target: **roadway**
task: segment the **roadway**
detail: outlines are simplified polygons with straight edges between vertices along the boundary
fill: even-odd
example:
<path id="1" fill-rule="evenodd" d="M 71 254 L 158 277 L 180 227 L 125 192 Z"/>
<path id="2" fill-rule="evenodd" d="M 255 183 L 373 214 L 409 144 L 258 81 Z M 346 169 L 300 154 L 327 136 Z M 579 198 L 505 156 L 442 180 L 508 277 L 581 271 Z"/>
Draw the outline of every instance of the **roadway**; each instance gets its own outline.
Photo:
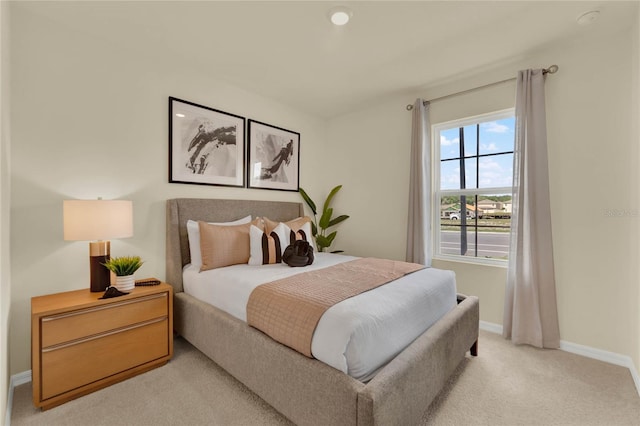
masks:
<path id="1" fill-rule="evenodd" d="M 509 248 L 509 242 L 510 234 L 507 232 L 478 232 L 478 257 L 505 258 L 508 256 Z M 460 232 L 452 231 L 441 231 L 441 254 L 460 255 Z M 475 256 L 475 232 L 467 231 L 467 256 Z"/>

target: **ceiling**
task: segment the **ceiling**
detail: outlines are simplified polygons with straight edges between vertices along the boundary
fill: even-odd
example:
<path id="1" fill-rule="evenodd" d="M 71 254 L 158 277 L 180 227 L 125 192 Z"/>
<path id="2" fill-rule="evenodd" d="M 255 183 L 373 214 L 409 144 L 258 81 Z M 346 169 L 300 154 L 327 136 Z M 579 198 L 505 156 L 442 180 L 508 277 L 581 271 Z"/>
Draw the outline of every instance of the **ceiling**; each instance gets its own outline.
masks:
<path id="1" fill-rule="evenodd" d="M 37 2 L 27 1 L 14 4 L 78 31 L 145 54 L 172 59 L 245 89 L 321 117 L 327 118 L 353 110 L 381 96 L 407 93 L 438 84 L 443 81 L 519 57 L 562 39 L 580 37 L 592 37 L 631 26 L 637 17 L 638 1 L 617 2 L 555 1 L 355 1 L 350 2 L 322 1 L 167 1 Z M 344 27 L 335 27 L 328 20 L 328 10 L 337 5 L 346 5 L 353 10 L 353 20 Z M 594 9 L 601 10 L 599 19 L 589 26 L 578 25 L 575 20 L 581 13 Z"/>

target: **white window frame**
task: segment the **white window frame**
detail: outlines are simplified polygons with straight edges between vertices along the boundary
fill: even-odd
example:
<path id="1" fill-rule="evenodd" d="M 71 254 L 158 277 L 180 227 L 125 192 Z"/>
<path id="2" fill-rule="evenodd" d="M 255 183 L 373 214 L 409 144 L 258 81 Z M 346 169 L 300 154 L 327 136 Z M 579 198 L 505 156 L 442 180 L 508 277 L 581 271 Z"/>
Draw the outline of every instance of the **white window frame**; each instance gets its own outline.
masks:
<path id="1" fill-rule="evenodd" d="M 455 127 L 463 127 L 483 122 L 515 117 L 515 107 L 497 111 L 431 125 L 432 154 L 432 162 L 431 166 L 432 176 L 431 204 L 433 208 L 432 213 L 433 259 L 464 263 L 499 266 L 506 268 L 508 264 L 508 260 L 503 259 L 444 254 L 440 253 L 441 240 L 440 225 L 441 216 L 440 205 L 440 198 L 447 195 L 470 196 L 492 194 L 512 194 L 513 186 L 503 187 L 478 188 L 459 190 L 440 190 L 440 167 L 441 163 L 440 152 L 440 132 Z"/>

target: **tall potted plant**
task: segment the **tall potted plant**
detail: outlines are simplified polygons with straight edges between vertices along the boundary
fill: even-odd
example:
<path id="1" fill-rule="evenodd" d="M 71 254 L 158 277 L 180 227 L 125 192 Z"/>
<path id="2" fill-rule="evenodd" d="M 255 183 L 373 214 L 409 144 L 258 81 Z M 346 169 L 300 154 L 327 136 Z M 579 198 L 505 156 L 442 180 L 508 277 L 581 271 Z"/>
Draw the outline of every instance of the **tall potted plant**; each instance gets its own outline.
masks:
<path id="1" fill-rule="evenodd" d="M 334 218 L 333 215 L 333 209 L 330 205 L 332 200 L 335 195 L 342 187 L 342 185 L 338 185 L 331 190 L 324 203 L 319 222 L 317 218 L 317 210 L 315 202 L 310 198 L 303 188 L 298 188 L 303 199 L 314 215 L 314 220 L 312 223 L 312 233 L 315 238 L 318 251 L 323 252 L 330 247 L 337 234 L 337 230 L 327 234 L 328 229 L 340 223 L 349 218 L 349 215 L 340 215 Z M 339 253 L 343 250 L 336 250 L 331 253 Z"/>

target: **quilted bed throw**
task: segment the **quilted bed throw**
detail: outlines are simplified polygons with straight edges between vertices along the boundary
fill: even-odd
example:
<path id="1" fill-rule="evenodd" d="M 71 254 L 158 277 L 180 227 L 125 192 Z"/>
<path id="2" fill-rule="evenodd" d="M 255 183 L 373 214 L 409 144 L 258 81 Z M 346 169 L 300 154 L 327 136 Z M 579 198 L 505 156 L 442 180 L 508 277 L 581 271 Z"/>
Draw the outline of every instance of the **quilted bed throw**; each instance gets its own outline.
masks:
<path id="1" fill-rule="evenodd" d="M 275 340 L 311 358 L 311 344 L 314 331 L 322 315 L 327 309 L 341 301 L 383 285 L 408 274 L 424 268 L 423 265 L 392 260 L 371 258 L 361 258 L 322 269 L 305 272 L 283 279 L 260 285 L 253 290 L 247 304 L 247 324 L 260 330 Z"/>

